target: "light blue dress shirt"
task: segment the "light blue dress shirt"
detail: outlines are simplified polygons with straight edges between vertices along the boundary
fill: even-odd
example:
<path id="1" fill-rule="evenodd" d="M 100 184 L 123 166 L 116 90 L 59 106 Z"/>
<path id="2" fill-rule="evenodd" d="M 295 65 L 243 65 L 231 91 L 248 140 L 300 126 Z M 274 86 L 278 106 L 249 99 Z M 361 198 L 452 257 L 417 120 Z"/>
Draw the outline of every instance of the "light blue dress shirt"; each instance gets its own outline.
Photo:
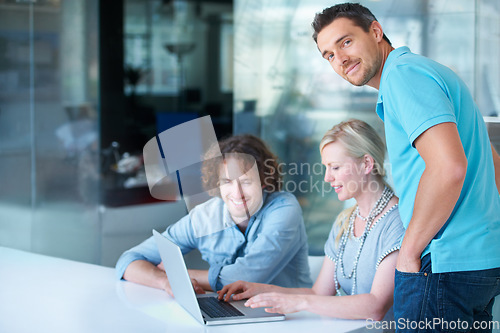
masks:
<path id="1" fill-rule="evenodd" d="M 500 199 L 495 180 L 495 174 L 489 137 L 484 121 L 465 83 L 450 69 L 430 59 L 411 53 L 408 47 L 402 47 L 391 51 L 385 63 L 380 83 L 377 107 L 377 113 L 385 124 L 386 141 L 396 192 L 400 198 L 399 209 L 403 225 L 407 227 L 413 214 L 414 202 L 421 176 L 425 168 L 425 163 L 414 146 L 414 141 L 425 131 L 435 125 L 447 122 L 451 122 L 456 124 L 468 163 L 465 181 L 458 201 L 445 225 L 431 242 L 421 256 L 431 252 L 432 271 L 436 273 L 490 269 L 500 266 Z"/>
<path id="2" fill-rule="evenodd" d="M 212 290 L 219 290 L 225 285 L 238 280 L 273 284 L 285 287 L 310 287 L 311 283 L 308 261 L 308 246 L 301 208 L 294 195 L 286 192 L 264 193 L 262 208 L 251 217 L 244 235 L 231 218 L 224 202 L 221 198 L 215 197 L 191 210 L 190 213 L 176 223 L 168 227 L 163 234 L 177 244 L 184 255 L 194 249 L 200 250 L 203 259 L 209 263 L 209 282 Z M 123 253 L 116 265 L 117 278 L 122 278 L 127 266 L 135 260 L 145 260 L 157 265 L 161 260 L 155 241 L 151 237 L 138 245 Z M 218 225 L 220 231 L 199 237 L 197 231 L 208 223 Z"/>

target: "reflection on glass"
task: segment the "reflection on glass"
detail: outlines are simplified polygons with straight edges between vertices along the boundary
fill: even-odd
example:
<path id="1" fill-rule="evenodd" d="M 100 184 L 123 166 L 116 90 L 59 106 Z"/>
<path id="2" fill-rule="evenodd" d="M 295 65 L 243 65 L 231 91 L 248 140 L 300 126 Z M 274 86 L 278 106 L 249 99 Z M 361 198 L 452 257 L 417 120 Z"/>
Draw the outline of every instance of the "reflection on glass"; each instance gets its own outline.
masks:
<path id="1" fill-rule="evenodd" d="M 285 180 L 284 189 L 292 192 L 298 197 L 303 209 L 311 254 L 323 254 L 322 248 L 335 217 L 342 210 L 343 205 L 323 181 L 323 169 L 316 165 L 320 163 L 318 147 L 319 141 L 326 130 L 342 120 L 357 118 L 367 122 L 383 135 L 383 124 L 375 113 L 377 91 L 369 87 L 355 87 L 346 82 L 335 73 L 320 55 L 311 37 L 312 29 L 310 25 L 316 12 L 340 2 L 321 0 L 307 1 L 303 0 L 266 2 L 235 0 L 235 80 L 234 85 L 235 133 L 247 132 L 259 135 L 271 145 L 283 162 Z M 487 61 L 500 58 L 499 50 L 500 40 L 498 17 L 500 6 L 498 1 L 488 0 L 469 1 L 461 0 L 452 2 L 441 0 L 427 2 L 418 0 L 398 1 L 365 1 L 360 2 L 372 10 L 383 26 L 394 47 L 406 45 L 414 52 L 428 56 L 450 67 L 457 72 L 472 89 L 484 115 L 498 115 L 500 108 L 499 62 Z"/>
<path id="2" fill-rule="evenodd" d="M 0 182 L 0 246 L 9 246 L 26 250 L 91 262 L 95 262 L 98 258 L 99 244 L 98 232 L 99 222 L 97 213 L 99 172 L 97 92 L 97 1 L 68 0 L 64 1 L 1 1 L 0 6 Z"/>

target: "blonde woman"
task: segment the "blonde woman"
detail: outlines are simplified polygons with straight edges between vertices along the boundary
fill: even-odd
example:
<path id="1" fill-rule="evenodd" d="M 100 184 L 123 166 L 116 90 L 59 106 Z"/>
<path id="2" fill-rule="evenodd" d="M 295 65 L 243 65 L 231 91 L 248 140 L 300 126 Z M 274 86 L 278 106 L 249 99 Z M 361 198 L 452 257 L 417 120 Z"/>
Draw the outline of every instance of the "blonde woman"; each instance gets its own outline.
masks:
<path id="1" fill-rule="evenodd" d="M 329 183 L 342 201 L 354 198 L 357 204 L 340 213 L 333 226 L 325 246 L 325 258 L 319 275 L 312 288 L 284 288 L 272 285 L 238 281 L 224 287 L 219 293 L 219 299 L 228 300 L 232 295 L 235 300 L 250 298 L 245 305 L 251 307 L 267 307 L 266 312 L 289 313 L 300 311 L 307 311 L 327 316 L 349 319 L 370 319 L 374 320 L 391 319 L 392 311 L 395 267 L 400 244 L 404 231 L 397 207 L 398 199 L 384 180 L 385 173 L 384 169 L 385 145 L 372 127 L 363 121 L 353 119 L 336 125 L 325 134 L 320 144 L 322 163 L 326 166 L 325 181 Z"/>

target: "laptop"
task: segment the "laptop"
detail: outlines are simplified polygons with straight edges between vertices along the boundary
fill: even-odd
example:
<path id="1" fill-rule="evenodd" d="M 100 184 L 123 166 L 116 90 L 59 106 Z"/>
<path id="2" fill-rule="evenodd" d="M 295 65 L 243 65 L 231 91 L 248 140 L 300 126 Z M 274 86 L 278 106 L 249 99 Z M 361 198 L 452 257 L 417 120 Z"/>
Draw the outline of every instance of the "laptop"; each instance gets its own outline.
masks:
<path id="1" fill-rule="evenodd" d="M 178 303 L 199 322 L 205 325 L 210 325 L 233 324 L 263 322 L 276 321 L 285 319 L 284 314 L 269 313 L 265 312 L 264 308 L 249 308 L 244 306 L 245 300 L 225 302 L 217 300 L 217 293 L 199 294 L 195 294 L 180 248 L 174 243 L 155 230 L 153 230 L 154 238 L 158 247 L 171 288 L 175 298 Z"/>

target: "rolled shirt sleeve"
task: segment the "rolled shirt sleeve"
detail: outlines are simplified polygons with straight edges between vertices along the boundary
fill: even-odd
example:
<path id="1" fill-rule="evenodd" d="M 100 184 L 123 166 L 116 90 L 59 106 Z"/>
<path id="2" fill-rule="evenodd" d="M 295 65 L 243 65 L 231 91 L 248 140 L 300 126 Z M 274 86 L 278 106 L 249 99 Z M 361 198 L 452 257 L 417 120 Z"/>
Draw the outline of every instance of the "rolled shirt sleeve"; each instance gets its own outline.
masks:
<path id="1" fill-rule="evenodd" d="M 223 265 L 219 264 L 212 264 L 214 265 L 210 265 L 210 267 L 208 271 L 208 277 L 209 283 L 213 291 L 220 290 L 223 286 L 219 280 L 219 276 L 221 271 L 223 267 Z"/>
<path id="2" fill-rule="evenodd" d="M 155 265 L 158 265 L 161 261 L 159 251 L 153 236 L 151 236 L 140 244 L 124 252 L 117 261 L 115 268 L 116 275 L 118 279 L 122 279 L 126 269 L 133 261 L 140 260 L 144 260 L 150 262 Z M 190 231 L 189 231 L 191 227 L 189 214 L 174 224 L 169 226 L 162 234 L 175 243 L 180 247 L 183 254 L 187 253 L 196 247 L 195 240 Z"/>

